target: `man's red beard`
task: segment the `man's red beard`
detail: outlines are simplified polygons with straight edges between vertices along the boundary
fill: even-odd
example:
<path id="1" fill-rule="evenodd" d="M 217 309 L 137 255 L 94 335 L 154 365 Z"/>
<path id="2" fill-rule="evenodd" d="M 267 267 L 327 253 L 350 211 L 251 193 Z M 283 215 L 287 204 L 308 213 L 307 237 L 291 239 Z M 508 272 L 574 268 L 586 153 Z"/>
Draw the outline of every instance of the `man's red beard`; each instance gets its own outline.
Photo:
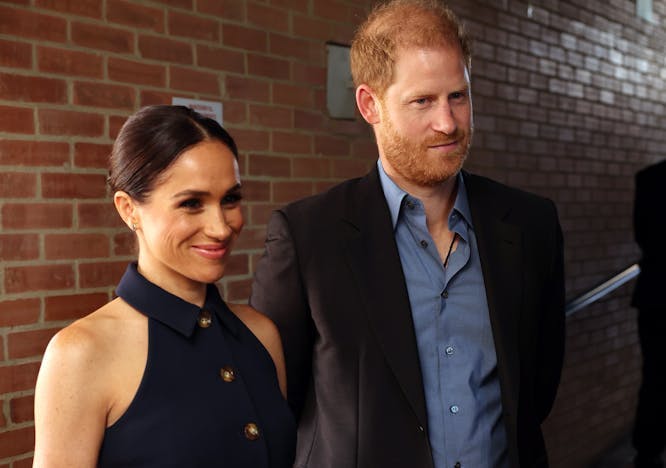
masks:
<path id="1" fill-rule="evenodd" d="M 429 187 L 437 185 L 456 175 L 460 171 L 467 156 L 471 142 L 472 130 L 468 133 L 458 128 L 453 135 L 436 134 L 420 141 L 414 142 L 398 134 L 391 122 L 388 120 L 383 140 L 383 154 L 391 166 L 401 177 L 416 185 Z M 444 155 L 436 153 L 428 147 L 458 142 L 458 148 Z"/>

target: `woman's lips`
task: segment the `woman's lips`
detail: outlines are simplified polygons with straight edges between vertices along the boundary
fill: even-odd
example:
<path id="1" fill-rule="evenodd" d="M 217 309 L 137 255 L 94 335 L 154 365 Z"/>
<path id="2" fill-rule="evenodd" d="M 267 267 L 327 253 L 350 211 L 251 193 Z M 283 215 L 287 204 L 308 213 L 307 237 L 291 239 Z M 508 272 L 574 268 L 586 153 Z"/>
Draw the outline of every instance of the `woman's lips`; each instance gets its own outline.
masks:
<path id="1" fill-rule="evenodd" d="M 218 260 L 222 258 L 227 253 L 228 249 L 226 245 L 218 244 L 210 244 L 206 245 L 195 245 L 191 248 L 198 254 L 205 258 L 214 260 Z"/>

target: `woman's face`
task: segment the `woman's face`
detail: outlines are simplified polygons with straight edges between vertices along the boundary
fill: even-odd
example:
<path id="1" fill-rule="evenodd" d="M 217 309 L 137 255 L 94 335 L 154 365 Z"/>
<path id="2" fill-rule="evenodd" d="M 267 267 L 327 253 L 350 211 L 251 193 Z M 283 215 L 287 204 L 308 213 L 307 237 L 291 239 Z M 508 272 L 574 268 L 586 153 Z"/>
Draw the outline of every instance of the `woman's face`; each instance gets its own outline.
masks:
<path id="1" fill-rule="evenodd" d="M 223 144 L 215 139 L 200 143 L 183 152 L 177 159 L 158 179 L 154 189 L 145 203 L 135 205 L 135 215 L 139 245 L 139 270 L 147 279 L 176 294 L 199 290 L 202 284 L 215 282 L 223 276 L 232 246 L 241 231 L 244 222 L 240 204 L 241 196 L 238 164 L 232 152 Z"/>

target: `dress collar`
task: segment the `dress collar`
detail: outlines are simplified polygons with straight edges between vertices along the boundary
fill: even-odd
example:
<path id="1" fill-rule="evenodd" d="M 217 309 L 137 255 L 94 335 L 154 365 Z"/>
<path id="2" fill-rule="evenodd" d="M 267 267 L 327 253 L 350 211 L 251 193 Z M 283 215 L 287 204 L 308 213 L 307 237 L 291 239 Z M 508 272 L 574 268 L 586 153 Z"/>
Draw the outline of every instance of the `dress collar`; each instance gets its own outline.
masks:
<path id="1" fill-rule="evenodd" d="M 231 311 L 222 299 L 217 288 L 214 284 L 208 284 L 204 306 L 201 308 L 166 291 L 148 280 L 139 273 L 136 262 L 132 262 L 128 266 L 116 289 L 116 294 L 133 307 L 143 314 L 164 324 L 188 338 L 192 336 L 197 324 L 200 313 L 204 310 L 215 314 L 224 327 L 228 329 L 233 335 L 238 336 L 240 321 Z"/>

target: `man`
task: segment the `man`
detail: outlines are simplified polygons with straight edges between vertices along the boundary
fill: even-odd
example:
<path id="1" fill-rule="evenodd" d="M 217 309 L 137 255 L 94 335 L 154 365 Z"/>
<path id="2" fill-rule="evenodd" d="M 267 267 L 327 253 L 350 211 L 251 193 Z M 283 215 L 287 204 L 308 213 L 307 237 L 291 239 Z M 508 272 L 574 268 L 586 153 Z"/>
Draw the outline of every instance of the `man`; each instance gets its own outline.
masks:
<path id="1" fill-rule="evenodd" d="M 638 329 L 643 360 L 642 379 L 633 435 L 633 444 L 637 452 L 634 462 L 636 468 L 660 468 L 664 466 L 661 455 L 666 445 L 666 378 L 666 346 L 664 340 L 666 336 L 666 296 L 662 293 L 666 282 L 666 220 L 664 216 L 663 202 L 666 197 L 666 160 L 639 171 L 636 176 L 634 215 L 634 228 L 635 238 L 642 252 L 640 263 L 641 269 L 634 292 L 632 305 L 638 308 Z"/>
<path id="2" fill-rule="evenodd" d="M 272 317 L 281 331 L 287 362 L 289 400 L 300 421 L 296 466 L 318 468 L 531 467 L 548 465 L 539 426 L 551 409 L 562 366 L 564 317 L 562 239 L 555 206 L 549 201 L 461 171 L 473 135 L 469 46 L 455 15 L 437 0 L 395 0 L 373 10 L 352 41 L 351 58 L 358 110 L 374 130 L 379 154 L 378 166 L 363 178 L 347 181 L 323 194 L 294 203 L 274 213 L 268 227 L 265 254 L 257 269 L 251 297 L 252 305 Z"/>

